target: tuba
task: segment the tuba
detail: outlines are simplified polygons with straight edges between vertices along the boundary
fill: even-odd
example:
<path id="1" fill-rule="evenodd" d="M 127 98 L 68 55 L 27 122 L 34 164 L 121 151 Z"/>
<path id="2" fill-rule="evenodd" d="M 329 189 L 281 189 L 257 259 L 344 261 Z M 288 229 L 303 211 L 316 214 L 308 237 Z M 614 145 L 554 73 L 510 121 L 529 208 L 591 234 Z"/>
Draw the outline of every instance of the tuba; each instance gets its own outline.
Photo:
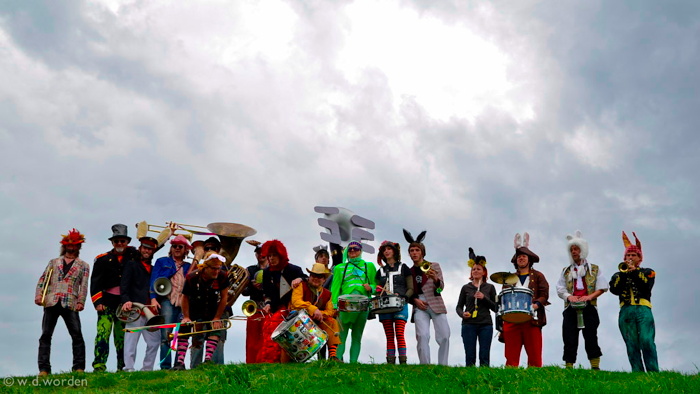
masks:
<path id="1" fill-rule="evenodd" d="M 248 284 L 250 279 L 247 269 L 236 264 L 231 264 L 236 257 L 239 251 L 241 243 L 245 237 L 251 236 L 257 233 L 255 229 L 241 224 L 216 222 L 208 224 L 207 229 L 218 236 L 221 243 L 221 254 L 226 260 L 227 273 L 231 285 L 228 292 L 227 306 L 232 306 Z"/>

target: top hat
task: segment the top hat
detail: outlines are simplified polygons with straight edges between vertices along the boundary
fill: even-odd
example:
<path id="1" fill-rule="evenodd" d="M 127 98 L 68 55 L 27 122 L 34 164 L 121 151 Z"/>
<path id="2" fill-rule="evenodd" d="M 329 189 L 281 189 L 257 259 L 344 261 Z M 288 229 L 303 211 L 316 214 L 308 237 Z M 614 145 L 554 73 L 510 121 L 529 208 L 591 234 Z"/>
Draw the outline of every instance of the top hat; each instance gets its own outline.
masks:
<path id="1" fill-rule="evenodd" d="M 132 238 L 128 236 L 127 230 L 127 226 L 123 224 L 116 224 L 111 227 L 113 234 L 108 240 L 112 241 L 115 238 L 127 238 L 130 242 Z"/>

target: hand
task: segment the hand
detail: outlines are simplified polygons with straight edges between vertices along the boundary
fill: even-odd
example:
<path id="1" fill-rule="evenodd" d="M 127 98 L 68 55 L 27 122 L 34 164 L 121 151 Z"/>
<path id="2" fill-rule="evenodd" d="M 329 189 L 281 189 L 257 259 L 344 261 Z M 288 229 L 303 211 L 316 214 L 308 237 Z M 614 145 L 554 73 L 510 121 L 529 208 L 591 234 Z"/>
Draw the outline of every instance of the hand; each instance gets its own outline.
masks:
<path id="1" fill-rule="evenodd" d="M 193 259 L 199 261 L 203 258 L 205 252 L 204 249 L 203 244 L 198 243 L 197 246 L 194 247 L 193 251 L 193 255 L 194 255 Z"/>
<path id="2" fill-rule="evenodd" d="M 177 224 L 174 222 L 169 222 L 168 225 L 168 227 L 171 231 L 173 234 L 177 229 Z"/>
<path id="3" fill-rule="evenodd" d="M 104 305 L 100 304 L 95 307 L 96 311 L 101 312 L 105 310 L 105 309 Z"/>
<path id="4" fill-rule="evenodd" d="M 265 314 L 269 314 L 271 308 L 269 304 L 265 305 L 262 309 L 262 310 Z"/>
<path id="5" fill-rule="evenodd" d="M 77 303 L 76 306 L 76 311 L 78 311 L 79 312 L 84 310 L 84 304 L 82 303 Z"/>
<path id="6" fill-rule="evenodd" d="M 482 299 L 484 298 L 484 294 L 482 292 L 478 291 L 474 294 L 474 298 L 478 299 Z"/>
<path id="7" fill-rule="evenodd" d="M 366 291 L 371 293 L 372 289 L 370 285 L 365 283 L 364 285 L 363 283 L 363 286 Z"/>
<path id="8" fill-rule="evenodd" d="M 414 306 L 421 310 L 427 310 L 428 308 L 427 304 L 423 301 L 419 299 L 416 299 L 414 302 Z"/>
<path id="9" fill-rule="evenodd" d="M 572 295 L 571 295 L 567 297 L 567 300 L 570 302 L 578 302 L 580 299 L 580 297 Z"/>
<path id="10" fill-rule="evenodd" d="M 319 309 L 315 309 L 317 310 L 313 313 L 312 318 L 315 321 L 319 321 L 324 317 Z"/>
<path id="11" fill-rule="evenodd" d="M 223 328 L 223 322 L 219 319 L 214 319 L 216 320 L 212 322 L 212 328 L 217 330 Z"/>
<path id="12" fill-rule="evenodd" d="M 43 306 L 41 302 L 41 297 L 36 297 L 35 300 L 35 304 L 39 306 Z"/>
<path id="13" fill-rule="evenodd" d="M 578 301 L 583 302 L 587 302 L 591 300 L 593 298 L 589 295 L 585 295 L 578 298 Z"/>
<path id="14" fill-rule="evenodd" d="M 131 310 L 132 306 L 132 302 L 130 301 L 126 301 L 122 306 L 122 310 L 127 312 Z"/>
<path id="15" fill-rule="evenodd" d="M 157 300 L 158 299 L 155 298 L 151 299 L 151 306 L 157 310 L 159 310 L 161 309 L 161 305 L 160 304 Z"/>
<path id="16" fill-rule="evenodd" d="M 191 319 L 188 317 L 183 317 L 182 321 L 181 319 L 181 324 L 186 324 L 191 322 Z"/>
<path id="17" fill-rule="evenodd" d="M 533 310 L 537 310 L 539 307 L 539 305 L 535 303 L 533 303 Z"/>
<path id="18" fill-rule="evenodd" d="M 463 314 L 463 318 L 469 318 L 471 317 L 471 313 L 467 311 L 466 310 Z"/>
<path id="19" fill-rule="evenodd" d="M 294 279 L 291 284 L 292 288 L 296 288 L 297 287 L 301 284 L 302 280 L 301 278 L 296 278 L 298 279 Z"/>
<path id="20" fill-rule="evenodd" d="M 428 278 L 432 279 L 433 281 L 437 281 L 438 279 L 437 272 L 432 269 L 430 269 L 426 274 Z"/>

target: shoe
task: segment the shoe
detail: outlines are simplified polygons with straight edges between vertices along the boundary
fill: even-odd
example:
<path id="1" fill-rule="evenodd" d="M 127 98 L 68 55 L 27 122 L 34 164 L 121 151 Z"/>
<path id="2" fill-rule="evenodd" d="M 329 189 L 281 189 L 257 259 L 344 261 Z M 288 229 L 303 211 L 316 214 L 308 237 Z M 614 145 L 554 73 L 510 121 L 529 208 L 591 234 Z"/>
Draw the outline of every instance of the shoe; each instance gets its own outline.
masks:
<path id="1" fill-rule="evenodd" d="M 77 369 L 72 372 L 76 373 L 83 373 L 85 372 L 84 369 Z"/>
<path id="2" fill-rule="evenodd" d="M 125 368 L 121 371 L 126 372 L 135 372 L 135 369 L 129 368 Z"/>
<path id="3" fill-rule="evenodd" d="M 334 356 L 329 358 L 329 361 L 335 361 L 333 362 L 343 363 L 343 361 L 337 357 Z"/>
<path id="4" fill-rule="evenodd" d="M 38 377 L 47 377 L 50 373 L 51 372 L 45 371 L 40 371 L 38 375 Z"/>
<path id="5" fill-rule="evenodd" d="M 395 364 L 396 362 L 396 357 L 394 356 L 387 356 L 387 364 Z"/>
<path id="6" fill-rule="evenodd" d="M 172 370 L 180 371 L 182 370 L 186 370 L 184 363 L 177 363 L 173 366 Z"/>
<path id="7" fill-rule="evenodd" d="M 407 356 L 399 356 L 399 363 L 402 364 L 407 364 Z"/>

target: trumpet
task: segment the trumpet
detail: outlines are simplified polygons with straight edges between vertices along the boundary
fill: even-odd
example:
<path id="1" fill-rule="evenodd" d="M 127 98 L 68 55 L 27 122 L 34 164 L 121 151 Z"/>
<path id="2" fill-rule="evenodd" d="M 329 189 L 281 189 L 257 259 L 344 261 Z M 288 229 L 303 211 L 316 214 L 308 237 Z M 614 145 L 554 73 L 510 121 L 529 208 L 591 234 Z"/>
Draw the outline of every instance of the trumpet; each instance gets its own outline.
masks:
<path id="1" fill-rule="evenodd" d="M 420 266 L 421 271 L 426 272 L 426 273 L 431 270 L 431 263 L 427 261 L 423 261 L 420 265 L 419 268 Z"/>
<path id="2" fill-rule="evenodd" d="M 629 271 L 630 267 L 628 263 L 626 262 L 622 262 L 618 264 L 618 269 L 621 273 L 625 273 Z"/>

